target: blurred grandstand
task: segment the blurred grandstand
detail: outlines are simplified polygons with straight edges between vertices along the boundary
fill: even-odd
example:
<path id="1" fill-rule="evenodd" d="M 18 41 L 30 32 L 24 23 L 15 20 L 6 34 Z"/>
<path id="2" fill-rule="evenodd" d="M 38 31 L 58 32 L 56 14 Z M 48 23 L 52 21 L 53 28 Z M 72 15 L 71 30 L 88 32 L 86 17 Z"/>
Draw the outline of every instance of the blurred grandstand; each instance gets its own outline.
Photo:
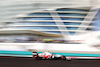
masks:
<path id="1" fill-rule="evenodd" d="M 2 1 L 1 2 L 1 5 L 0 7 L 1 9 L 2 7 L 0 16 L 1 16 L 0 20 L 1 24 L 0 35 L 0 42 L 4 42 L 8 43 L 11 42 L 18 43 L 22 43 L 29 42 L 27 43 L 40 42 L 47 42 L 52 43 L 50 42 L 57 43 L 84 43 L 87 38 L 91 38 L 90 33 L 94 31 L 98 31 L 96 30 L 100 28 L 98 27 L 97 27 L 96 23 L 98 19 L 98 15 L 97 14 L 99 13 L 98 2 L 100 1 L 88 0 L 83 0 L 85 1 L 79 0 L 14 0 L 12 1 L 6 0 Z M 6 4 L 2 4 L 4 1 L 5 3 Z"/>

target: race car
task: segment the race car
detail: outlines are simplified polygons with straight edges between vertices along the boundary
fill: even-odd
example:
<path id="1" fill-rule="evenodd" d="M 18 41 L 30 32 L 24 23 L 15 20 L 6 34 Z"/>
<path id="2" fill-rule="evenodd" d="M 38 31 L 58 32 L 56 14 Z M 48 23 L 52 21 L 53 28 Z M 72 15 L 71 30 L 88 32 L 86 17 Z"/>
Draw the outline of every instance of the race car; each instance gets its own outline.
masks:
<path id="1" fill-rule="evenodd" d="M 71 58 L 69 57 L 65 58 L 67 57 L 62 55 L 51 53 L 49 51 L 47 52 L 39 53 L 35 52 L 31 53 L 33 54 L 33 58 L 35 58 L 35 60 L 46 59 L 52 59 L 57 60 L 58 59 L 67 60 L 71 60 Z"/>

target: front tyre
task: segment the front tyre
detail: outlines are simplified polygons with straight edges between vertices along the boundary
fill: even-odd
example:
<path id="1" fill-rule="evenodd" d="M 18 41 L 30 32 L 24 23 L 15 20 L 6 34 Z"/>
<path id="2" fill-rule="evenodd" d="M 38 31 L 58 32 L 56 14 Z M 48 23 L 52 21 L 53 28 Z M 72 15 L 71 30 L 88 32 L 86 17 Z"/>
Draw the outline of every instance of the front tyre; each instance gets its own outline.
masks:
<path id="1" fill-rule="evenodd" d="M 66 56 L 62 56 L 61 58 L 62 60 L 66 60 Z"/>

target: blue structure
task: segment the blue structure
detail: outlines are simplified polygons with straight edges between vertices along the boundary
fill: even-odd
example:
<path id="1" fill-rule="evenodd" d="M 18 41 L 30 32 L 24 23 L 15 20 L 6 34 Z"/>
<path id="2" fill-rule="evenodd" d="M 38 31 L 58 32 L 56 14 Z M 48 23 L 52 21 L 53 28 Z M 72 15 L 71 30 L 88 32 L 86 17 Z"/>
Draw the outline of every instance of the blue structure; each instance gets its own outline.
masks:
<path id="1" fill-rule="evenodd" d="M 93 25 L 97 27 L 95 29 L 94 27 L 94 31 L 100 31 L 100 9 L 99 9 L 96 15 L 94 20 L 94 24 Z"/>
<path id="2" fill-rule="evenodd" d="M 59 33 L 63 31 L 62 30 L 67 29 L 65 31 L 66 33 L 66 31 L 70 33 L 70 35 L 74 35 L 74 34 L 78 29 L 81 24 L 81 22 L 82 22 L 89 11 L 89 9 L 79 9 L 75 8 L 77 9 L 71 8 L 58 8 L 51 11 L 51 12 L 48 10 L 44 11 L 46 10 L 38 11 L 40 12 L 27 13 L 26 16 L 22 17 L 17 17 L 16 20 L 20 20 L 20 21 L 12 23 L 9 25 L 17 25 L 17 26 L 18 27 L 14 26 L 16 27 L 13 26 L 13 29 L 21 29 L 36 30 L 41 30 L 39 31 L 44 32 L 44 29 L 45 31 L 46 29 L 45 33 L 46 32 L 57 34 L 61 34 L 62 33 Z M 56 14 L 55 12 L 54 14 L 55 10 L 57 12 L 57 16 Z M 24 25 L 19 27 L 18 25 L 19 25 Z M 55 22 L 55 18 L 56 20 L 58 22 Z M 34 25 L 32 26 L 28 26 L 29 25 Z M 59 25 L 63 25 L 63 26 L 59 26 Z M 63 28 L 64 27 L 66 28 L 63 29 Z M 63 21 L 61 22 L 58 21 Z M 62 29 L 61 29 L 58 28 L 62 28 Z M 25 26 L 26 24 L 27 26 Z M 60 30 L 61 30 L 60 32 L 59 30 Z M 52 15 L 53 14 L 53 17 Z M 58 23 L 60 24 L 57 24 Z"/>

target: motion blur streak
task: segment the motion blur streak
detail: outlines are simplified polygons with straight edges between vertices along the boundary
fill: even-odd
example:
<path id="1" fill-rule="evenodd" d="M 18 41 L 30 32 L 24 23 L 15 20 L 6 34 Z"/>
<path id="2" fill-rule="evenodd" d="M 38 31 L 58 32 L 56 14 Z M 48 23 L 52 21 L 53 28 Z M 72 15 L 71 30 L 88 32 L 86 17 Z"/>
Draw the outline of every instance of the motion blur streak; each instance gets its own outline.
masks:
<path id="1" fill-rule="evenodd" d="M 40 66 L 47 67 L 99 67 L 100 65 L 100 61 L 99 63 L 100 60 L 75 60 L 69 61 L 55 60 L 35 60 L 32 58 L 2 58 L 4 57 L 0 58 L 0 65 L 3 67 L 42 67 Z"/>
<path id="2" fill-rule="evenodd" d="M 0 53 L 1 51 L 0 56 L 6 55 L 7 56 L 19 56 L 23 57 L 27 55 L 32 56 L 31 52 L 32 53 L 34 51 L 39 52 L 43 52 L 48 51 L 56 53 L 63 54 L 67 56 L 85 56 L 100 57 L 100 1 L 98 0 L 11 0 L 0 0 Z M 18 52 L 13 53 L 15 51 L 19 51 L 22 53 L 15 54 Z M 9 52 L 12 51 L 14 51 L 13 52 Z M 29 54 L 27 53 L 28 51 L 29 53 Z"/>

